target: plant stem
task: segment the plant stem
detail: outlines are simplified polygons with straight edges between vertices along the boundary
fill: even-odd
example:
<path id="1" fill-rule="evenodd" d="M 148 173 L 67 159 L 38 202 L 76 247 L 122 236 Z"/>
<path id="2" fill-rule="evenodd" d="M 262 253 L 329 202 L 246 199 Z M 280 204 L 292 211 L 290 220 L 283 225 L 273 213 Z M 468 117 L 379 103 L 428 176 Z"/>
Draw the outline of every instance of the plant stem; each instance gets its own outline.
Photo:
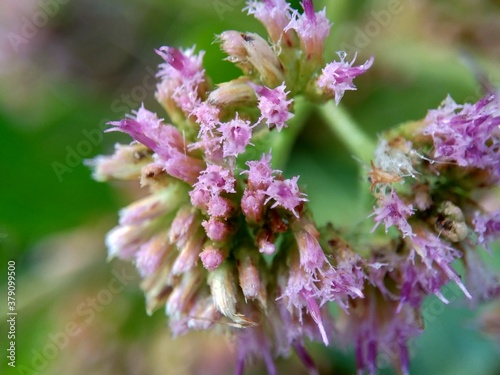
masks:
<path id="1" fill-rule="evenodd" d="M 330 101 L 319 107 L 320 114 L 321 114 L 329 128 L 346 146 L 352 154 L 363 162 L 368 163 L 372 159 L 375 148 L 375 142 L 366 135 L 346 111 L 342 107 L 334 105 L 333 101 Z"/>
<path id="2" fill-rule="evenodd" d="M 296 139 L 303 128 L 313 109 L 313 105 L 303 97 L 296 97 L 294 103 L 294 111 L 295 115 L 288 123 L 288 128 L 284 129 L 278 134 L 276 134 L 271 146 L 273 151 L 273 163 L 274 167 L 281 169 L 285 167 Z"/>

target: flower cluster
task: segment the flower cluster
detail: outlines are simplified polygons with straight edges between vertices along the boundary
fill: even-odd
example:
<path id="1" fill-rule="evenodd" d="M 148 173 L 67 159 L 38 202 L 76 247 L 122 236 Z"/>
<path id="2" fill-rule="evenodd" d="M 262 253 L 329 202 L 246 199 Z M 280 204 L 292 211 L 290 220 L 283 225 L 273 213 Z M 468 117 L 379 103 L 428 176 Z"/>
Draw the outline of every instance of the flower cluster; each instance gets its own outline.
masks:
<path id="1" fill-rule="evenodd" d="M 433 293 L 446 302 L 439 289 L 450 280 L 458 284 L 468 298 L 483 300 L 498 295 L 500 289 L 494 275 L 485 281 L 484 266 L 474 252 L 475 245 L 487 246 L 500 232 L 500 213 L 481 209 L 481 202 L 472 200 L 477 190 L 493 187 L 499 176 L 499 103 L 492 94 L 474 105 L 458 106 L 449 99 L 439 110 L 431 111 L 425 120 L 383 137 L 376 151 L 369 175 L 377 204 L 372 215 L 375 222 L 370 243 L 347 242 L 336 227 L 317 228 L 308 206 L 307 194 L 299 187 L 299 176 L 288 177 L 273 164 L 273 155 L 294 123 L 295 99 L 299 94 L 314 103 L 333 101 L 338 104 L 347 90 L 355 90 L 353 79 L 371 68 L 373 57 L 358 67 L 346 61 L 346 53 L 338 52 L 340 61 L 323 62 L 324 45 L 331 26 L 323 10 L 316 13 L 311 0 L 302 1 L 303 13 L 291 9 L 284 0 L 248 1 L 246 10 L 265 25 L 271 44 L 254 32 L 224 31 L 217 38 L 229 61 L 241 69 L 242 77 L 214 85 L 203 68 L 203 53 L 163 46 L 156 51 L 164 61 L 159 67 L 156 97 L 165 109 L 172 125 L 142 107 L 123 120 L 111 122 L 111 130 L 128 133 L 134 140 L 130 145 L 118 145 L 114 155 L 93 160 L 96 179 L 137 179 L 150 194 L 120 211 L 119 225 L 109 232 L 106 240 L 110 256 L 133 261 L 142 277 L 148 313 L 164 306 L 174 335 L 216 327 L 235 337 L 238 346 L 236 374 L 241 374 L 249 357 L 261 356 L 270 374 L 276 374 L 274 358 L 294 350 L 312 374 L 317 370 L 304 347 L 305 339 L 322 341 L 326 346 L 333 340 L 355 344 L 358 371 L 375 374 L 378 351 L 396 344 L 392 360 L 405 375 L 409 367 L 408 340 L 422 330 L 420 312 L 423 299 Z M 460 258 L 467 259 L 468 280 L 465 286 L 451 263 Z M 335 302 L 342 310 L 336 322 L 329 313 L 328 302 Z M 474 294 L 482 281 L 489 290 Z M 382 223 L 385 231 L 376 230 Z"/>
<path id="2" fill-rule="evenodd" d="M 500 118 L 497 94 L 489 93 L 476 104 L 457 105 L 449 96 L 438 109 L 430 111 L 424 120 L 404 125 L 387 133 L 380 141 L 369 176 L 372 184 L 372 191 L 377 199 L 377 205 L 374 209 L 375 228 L 384 222 L 387 234 L 389 228 L 397 229 L 386 237 L 388 242 L 384 253 L 378 256 L 379 265 L 376 270 L 377 286 L 387 300 L 397 301 L 396 318 L 406 309 L 413 309 L 413 314 L 418 313 L 426 296 L 434 294 L 445 303 L 449 302 L 441 292 L 441 287 L 450 281 L 456 283 L 463 293 L 473 304 L 500 296 L 500 278 L 484 264 L 476 248 L 481 246 L 488 249 L 491 242 L 499 237 L 499 211 L 489 207 L 484 196 L 498 187 Z M 456 260 L 462 261 L 466 274 L 465 283 L 452 266 Z M 371 373 L 375 362 L 363 365 Z M 396 284 L 396 289 L 387 286 Z"/>

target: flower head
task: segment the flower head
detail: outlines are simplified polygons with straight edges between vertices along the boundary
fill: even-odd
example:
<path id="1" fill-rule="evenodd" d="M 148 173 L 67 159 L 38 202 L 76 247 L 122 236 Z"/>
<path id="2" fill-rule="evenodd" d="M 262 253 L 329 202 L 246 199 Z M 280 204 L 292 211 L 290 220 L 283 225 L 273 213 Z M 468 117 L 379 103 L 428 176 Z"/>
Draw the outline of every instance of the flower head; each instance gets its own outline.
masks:
<path id="1" fill-rule="evenodd" d="M 297 182 L 299 177 L 297 175 L 291 179 L 279 180 L 274 180 L 267 189 L 266 192 L 267 197 L 266 203 L 271 200 L 275 201 L 272 206 L 273 208 L 279 206 L 284 208 L 292 212 L 296 217 L 300 216 L 298 210 L 301 203 L 307 201 L 305 194 L 300 191 Z"/>
<path id="2" fill-rule="evenodd" d="M 224 157 L 233 156 L 237 156 L 245 151 L 246 147 L 250 144 L 250 140 L 252 136 L 252 127 L 248 121 L 236 117 L 236 118 L 226 123 L 220 123 L 219 129 L 221 133 L 221 139 L 223 146 L 223 153 Z"/>
<path id="3" fill-rule="evenodd" d="M 489 170 L 497 182 L 500 177 L 500 169 L 498 160 L 500 160 L 500 109 L 495 94 L 489 94 L 475 104 L 458 105 L 449 96 L 438 109 L 430 111 L 426 118 L 427 126 L 424 130 L 424 134 L 431 136 L 434 144 L 434 158 L 441 161 L 454 162 L 463 167 L 472 167 Z"/>
<path id="4" fill-rule="evenodd" d="M 316 13 L 314 12 L 314 8 L 312 0 L 303 0 L 301 4 L 304 10 L 304 14 L 300 14 L 296 11 L 294 11 L 291 20 L 285 29 L 286 30 L 292 29 L 296 31 L 301 41 L 302 48 L 308 59 L 322 59 L 323 51 L 323 45 L 325 40 L 329 34 L 331 25 L 326 16 L 326 9 Z"/>
<path id="5" fill-rule="evenodd" d="M 289 105 L 294 101 L 291 99 L 287 101 L 287 94 L 290 92 L 285 92 L 286 87 L 284 83 L 273 90 L 263 86 L 253 85 L 259 100 L 258 106 L 261 113 L 260 121 L 264 120 L 270 128 L 275 126 L 278 131 L 287 126 L 285 122 L 289 120 L 293 115 L 288 109 Z"/>
<path id="6" fill-rule="evenodd" d="M 291 36 L 284 30 L 289 23 L 291 18 L 292 10 L 289 3 L 284 0 L 263 0 L 265 1 L 249 0 L 246 9 L 249 15 L 253 15 L 265 26 L 270 37 L 273 42 L 277 43 L 283 39 L 287 45 L 291 45 Z"/>
<path id="7" fill-rule="evenodd" d="M 388 228 L 394 225 L 402 232 L 403 236 L 413 236 L 412 229 L 407 220 L 408 217 L 413 214 L 413 209 L 412 205 L 405 204 L 393 189 L 389 195 L 383 195 L 379 201 L 379 205 L 370 216 L 376 215 L 374 219 L 376 222 L 372 232 L 379 226 L 381 222 L 385 223 L 386 231 L 387 233 Z"/>
<path id="8" fill-rule="evenodd" d="M 352 66 L 356 58 L 356 55 L 350 63 L 345 61 L 346 56 L 346 52 L 339 52 L 340 61 L 335 61 L 328 64 L 324 67 L 317 81 L 317 86 L 324 91 L 325 94 L 329 96 L 334 95 L 336 104 L 338 105 L 346 90 L 356 90 L 356 87 L 353 83 L 353 79 L 367 71 L 372 65 L 374 60 L 373 56 L 362 65 L 358 66 Z"/>
<path id="9" fill-rule="evenodd" d="M 202 66 L 203 51 L 196 55 L 194 53 L 194 47 L 184 51 L 171 47 L 162 47 L 155 51 L 166 61 L 159 66 L 160 70 L 157 76 L 162 79 L 157 88 L 157 98 L 164 104 L 166 109 L 173 113 L 174 109 L 169 102 L 171 101 L 184 112 L 188 114 L 195 108 L 199 100 L 199 92 L 205 81 L 205 72 Z"/>
<path id="10" fill-rule="evenodd" d="M 500 210 L 494 212 L 490 214 L 481 214 L 477 211 L 474 217 L 473 222 L 475 230 L 478 236 L 478 243 L 488 248 L 491 241 L 497 238 L 500 231 Z"/>

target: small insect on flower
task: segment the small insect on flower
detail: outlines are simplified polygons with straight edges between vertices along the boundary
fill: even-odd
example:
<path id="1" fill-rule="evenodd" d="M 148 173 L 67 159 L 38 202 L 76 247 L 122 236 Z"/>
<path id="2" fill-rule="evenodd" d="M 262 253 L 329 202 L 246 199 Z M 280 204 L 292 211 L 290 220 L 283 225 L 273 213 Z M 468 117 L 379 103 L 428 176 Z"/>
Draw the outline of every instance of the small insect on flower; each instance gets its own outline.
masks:
<path id="1" fill-rule="evenodd" d="M 372 169 L 368 174 L 368 178 L 371 185 L 371 191 L 373 192 L 378 185 L 386 185 L 394 183 L 401 182 L 403 177 L 396 175 L 394 175 L 388 172 L 386 172 L 381 169 L 376 167 L 372 160 L 370 161 Z"/>
<path id="2" fill-rule="evenodd" d="M 449 201 L 445 201 L 438 207 L 438 214 L 435 220 L 434 227 L 437 232 L 445 237 L 452 242 L 458 242 L 466 238 L 468 233 L 468 230 L 463 213 L 456 205 Z"/>

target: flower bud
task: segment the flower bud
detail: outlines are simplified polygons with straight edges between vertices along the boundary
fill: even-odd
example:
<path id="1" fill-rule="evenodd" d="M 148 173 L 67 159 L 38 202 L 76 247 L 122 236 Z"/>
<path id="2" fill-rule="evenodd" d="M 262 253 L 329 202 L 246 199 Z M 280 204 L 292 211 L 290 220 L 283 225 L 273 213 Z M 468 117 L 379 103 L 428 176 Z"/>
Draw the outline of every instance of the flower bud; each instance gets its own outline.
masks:
<path id="1" fill-rule="evenodd" d="M 228 254 L 228 248 L 222 248 L 211 245 L 207 245 L 199 255 L 205 269 L 212 271 L 216 270 L 224 261 Z"/>
<path id="2" fill-rule="evenodd" d="M 239 283 L 245 299 L 258 300 L 262 307 L 265 309 L 267 305 L 267 295 L 265 282 L 262 280 L 261 273 L 261 269 L 259 268 L 260 256 L 253 248 L 245 247 L 241 247 L 236 254 L 239 279 Z"/>
<path id="3" fill-rule="evenodd" d="M 246 188 L 241 199 L 241 209 L 245 216 L 246 221 L 251 224 L 258 223 L 262 221 L 264 210 L 266 196 L 263 190 L 254 190 Z"/>
<path id="4" fill-rule="evenodd" d="M 106 235 L 106 240 L 105 240 L 108 250 L 108 258 L 111 259 L 116 256 L 122 259 L 129 259 L 138 251 L 141 245 L 149 240 L 151 236 L 158 228 L 159 220 L 149 220 L 137 225 L 121 225 L 114 228 Z"/>
<path id="5" fill-rule="evenodd" d="M 305 270 L 313 272 L 316 269 L 320 269 L 326 260 L 324 253 L 318 241 L 319 237 L 319 233 L 315 227 L 314 223 L 306 217 L 303 217 L 298 220 L 294 220 L 292 223 L 292 228 L 298 247 L 300 255 L 300 264 Z"/>
<path id="6" fill-rule="evenodd" d="M 234 278 L 233 266 L 228 262 L 224 262 L 222 265 L 208 275 L 208 282 L 215 305 L 222 314 L 232 320 L 234 323 L 242 328 L 254 324 L 241 314 L 237 313 L 236 307 L 238 295 Z"/>
<path id="7" fill-rule="evenodd" d="M 202 225 L 204 228 L 208 237 L 213 241 L 222 242 L 226 241 L 232 233 L 232 229 L 230 225 L 227 221 L 213 217 L 210 217 L 209 219 L 202 222 Z"/>
<path id="8" fill-rule="evenodd" d="M 244 77 L 218 84 L 218 88 L 211 92 L 207 99 L 210 104 L 222 107 L 229 105 L 233 105 L 254 106 L 257 100 L 254 90 L 248 84 L 248 79 Z"/>
<path id="9" fill-rule="evenodd" d="M 229 61 L 236 63 L 242 69 L 244 73 L 251 76 L 255 74 L 254 69 L 256 70 L 265 86 L 272 87 L 276 87 L 284 81 L 284 69 L 277 57 L 276 54 L 265 40 L 257 34 L 253 33 L 239 33 L 235 31 L 227 31 L 222 33 L 218 38 L 222 41 L 221 47 L 229 56 Z"/>
<path id="10" fill-rule="evenodd" d="M 180 252 L 173 266 L 173 270 L 172 271 L 174 275 L 179 275 L 185 272 L 194 268 L 198 262 L 199 255 L 202 250 L 204 243 L 206 239 L 205 234 L 201 228 L 195 232 L 193 236 L 189 237 L 183 247 L 178 249 Z"/>
<path id="11" fill-rule="evenodd" d="M 175 317 L 187 313 L 192 302 L 191 300 L 197 291 L 203 280 L 201 270 L 200 268 L 196 268 L 183 274 L 179 283 L 174 287 L 166 305 L 166 311 L 167 315 Z"/>
<path id="12" fill-rule="evenodd" d="M 172 179 L 164 170 L 162 166 L 156 163 L 151 163 L 143 167 L 141 171 L 140 182 L 141 187 L 149 187 L 153 191 L 160 190 L 166 187 L 171 183 Z"/>
<path id="13" fill-rule="evenodd" d="M 179 209 L 170 227 L 169 234 L 169 242 L 176 245 L 179 248 L 183 248 L 187 242 L 188 239 L 193 236 L 198 226 L 199 222 L 194 208 L 190 206 L 185 206 Z"/>
<path id="14" fill-rule="evenodd" d="M 168 187 L 135 202 L 120 211 L 120 218 L 119 223 L 122 225 L 129 225 L 138 224 L 146 220 L 152 219 L 169 213 L 175 210 L 187 197 L 185 186 L 177 183 L 171 183 Z"/>
<path id="15" fill-rule="evenodd" d="M 258 232 L 256 236 L 256 240 L 258 247 L 260 253 L 265 253 L 263 254 L 271 255 L 275 253 L 276 249 L 274 244 L 275 238 L 275 237 L 274 233 L 270 230 L 266 228 L 263 228 Z"/>
<path id="16" fill-rule="evenodd" d="M 152 153 L 147 147 L 139 143 L 135 143 L 130 145 L 125 145 L 115 144 L 115 153 L 110 156 L 99 156 L 94 159 L 86 161 L 86 164 L 94 168 L 93 178 L 98 181 L 107 181 L 112 179 L 129 180 L 137 178 L 141 175 L 141 168 L 152 161 L 151 157 Z"/>
<path id="17" fill-rule="evenodd" d="M 188 328 L 196 330 L 207 330 L 216 322 L 221 318 L 221 314 L 214 305 L 212 297 L 208 296 L 204 298 L 200 296 L 199 298 L 197 295 L 196 301 L 194 305 L 189 312 L 190 318 L 188 321 Z"/>
<path id="18" fill-rule="evenodd" d="M 161 264 L 152 275 L 145 278 L 141 284 L 141 288 L 144 290 L 146 299 L 146 309 L 148 314 L 150 315 L 159 308 L 165 305 L 166 302 L 172 292 L 173 288 L 174 278 L 171 272 L 175 258 L 173 251 L 168 251 L 168 256 L 164 257 Z"/>
<path id="19" fill-rule="evenodd" d="M 156 235 L 150 240 L 141 246 L 135 257 L 136 266 L 142 277 L 145 277 L 154 274 L 158 268 L 162 265 L 164 257 L 165 258 L 174 251 L 174 246 L 168 243 L 167 238 L 167 232 L 164 231 Z"/>

